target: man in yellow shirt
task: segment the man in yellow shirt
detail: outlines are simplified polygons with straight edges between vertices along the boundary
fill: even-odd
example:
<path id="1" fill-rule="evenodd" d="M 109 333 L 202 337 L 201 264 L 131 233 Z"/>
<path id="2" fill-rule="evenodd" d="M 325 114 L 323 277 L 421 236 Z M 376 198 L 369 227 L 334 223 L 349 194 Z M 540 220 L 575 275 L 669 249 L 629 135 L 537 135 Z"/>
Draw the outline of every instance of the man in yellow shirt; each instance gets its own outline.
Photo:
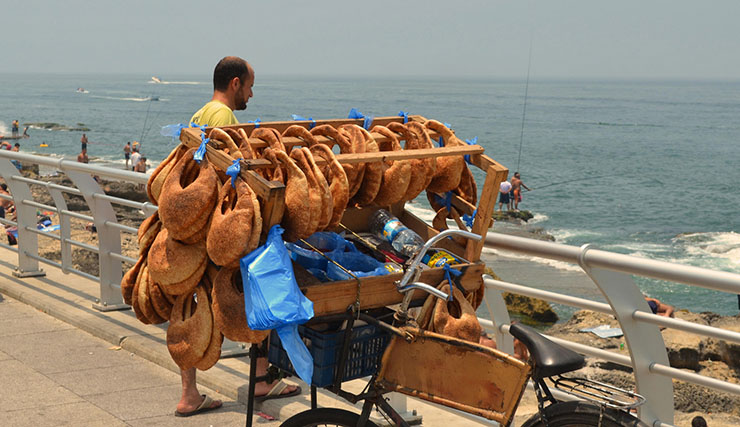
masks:
<path id="1" fill-rule="evenodd" d="M 213 79 L 214 90 L 212 99 L 193 115 L 190 122 L 202 126 L 223 126 L 239 123 L 232 111 L 246 109 L 248 100 L 253 96 L 252 89 L 254 83 L 255 73 L 251 66 L 243 59 L 233 56 L 229 56 L 222 59 L 216 66 Z M 196 377 L 196 367 L 185 371 L 181 370 L 182 396 L 177 406 L 175 416 L 188 416 L 221 407 L 222 402 L 200 394 L 197 388 Z M 257 400 L 263 400 L 272 398 L 293 396 L 301 393 L 301 389 L 281 381 L 271 384 L 261 382 L 256 384 L 255 395 Z M 268 365 L 267 357 L 260 357 L 257 361 L 257 376 L 265 375 Z"/>
<path id="2" fill-rule="evenodd" d="M 252 88 L 254 81 L 254 71 L 250 65 L 241 58 L 230 56 L 222 59 L 216 66 L 213 79 L 214 91 L 212 99 L 192 116 L 191 123 L 210 126 L 221 126 L 239 124 L 233 113 L 234 110 L 246 110 L 249 98 L 253 97 Z"/>

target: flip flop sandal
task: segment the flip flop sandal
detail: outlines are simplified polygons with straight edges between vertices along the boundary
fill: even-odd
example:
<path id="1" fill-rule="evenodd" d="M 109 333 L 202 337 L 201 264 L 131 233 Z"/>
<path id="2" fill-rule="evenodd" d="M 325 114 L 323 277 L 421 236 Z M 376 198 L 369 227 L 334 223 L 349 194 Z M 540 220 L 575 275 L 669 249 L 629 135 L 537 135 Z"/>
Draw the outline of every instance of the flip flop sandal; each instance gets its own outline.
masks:
<path id="1" fill-rule="evenodd" d="M 205 398 L 200 405 L 194 410 L 189 412 L 185 412 L 175 411 L 175 417 L 189 417 L 201 413 L 217 409 L 222 407 L 222 404 L 215 407 L 212 407 L 214 400 L 207 395 L 201 395 Z"/>
<path id="2" fill-rule="evenodd" d="M 257 396 L 254 398 L 255 402 L 262 402 L 266 400 L 281 398 L 285 398 L 300 395 L 302 391 L 300 386 L 296 386 L 295 390 L 287 393 L 283 393 L 290 385 L 281 380 L 276 384 L 273 387 L 266 395 L 261 396 Z"/>

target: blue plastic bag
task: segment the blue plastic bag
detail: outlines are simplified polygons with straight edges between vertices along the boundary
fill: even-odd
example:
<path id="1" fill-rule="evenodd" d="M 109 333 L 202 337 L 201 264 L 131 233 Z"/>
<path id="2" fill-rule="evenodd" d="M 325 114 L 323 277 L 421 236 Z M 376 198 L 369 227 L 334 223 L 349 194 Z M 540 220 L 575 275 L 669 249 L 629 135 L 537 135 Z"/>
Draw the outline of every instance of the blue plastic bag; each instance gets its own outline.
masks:
<path id="1" fill-rule="evenodd" d="M 313 303 L 303 295 L 296 282 L 290 258 L 281 236 L 284 231 L 279 225 L 275 225 L 269 231 L 266 243 L 240 260 L 240 266 L 244 287 L 245 308 L 248 326 L 255 330 L 276 330 L 289 357 L 297 373 L 302 380 L 310 385 L 313 374 L 313 359 L 298 333 L 297 324 L 303 324 L 314 316 Z"/>
<path id="2" fill-rule="evenodd" d="M 358 277 L 386 275 L 390 272 L 385 268 L 384 264 L 369 256 L 358 252 L 344 252 L 333 254 L 330 258 L 349 271 L 353 274 Z M 327 275 L 330 280 L 348 280 L 354 278 L 330 261 L 327 266 Z"/>

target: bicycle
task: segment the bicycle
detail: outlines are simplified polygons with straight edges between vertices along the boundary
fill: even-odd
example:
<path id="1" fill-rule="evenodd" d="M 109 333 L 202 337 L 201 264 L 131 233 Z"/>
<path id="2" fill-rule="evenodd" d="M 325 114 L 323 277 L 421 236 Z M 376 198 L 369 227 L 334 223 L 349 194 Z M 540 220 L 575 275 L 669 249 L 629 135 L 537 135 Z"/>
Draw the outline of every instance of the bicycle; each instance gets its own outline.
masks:
<path id="1" fill-rule="evenodd" d="M 407 347 L 423 341 L 424 345 L 451 346 L 456 353 L 465 350 L 467 355 L 484 358 L 492 355 L 514 367 L 507 374 L 516 385 L 513 395 L 503 416 L 497 417 L 486 411 L 463 403 L 447 402 L 449 406 L 499 421 L 501 425 L 507 426 L 511 423 L 527 382 L 532 379 L 538 404 L 538 412 L 524 422 L 523 427 L 541 427 L 595 426 L 614 427 L 625 426 L 644 427 L 648 426 L 629 412 L 646 402 L 641 395 L 603 383 L 577 377 L 566 377 L 565 374 L 582 368 L 586 363 L 583 356 L 549 340 L 533 329 L 516 323 L 509 326 L 509 332 L 526 346 L 530 356 L 527 363 L 515 363 L 510 356 L 477 344 L 422 331 L 414 327 L 408 311 L 414 289 L 421 289 L 439 298 L 447 299 L 447 294 L 430 285 L 418 282 L 421 258 L 432 245 L 444 238 L 455 235 L 477 240 L 482 237 L 472 233 L 456 230 L 446 230 L 430 239 L 413 259 L 402 279 L 396 284 L 398 291 L 404 293 L 403 301 L 393 316 L 393 325 L 383 321 L 384 317 L 361 312 L 326 318 L 321 321 L 345 320 L 344 339 L 334 375 L 334 381 L 326 389 L 352 403 L 364 401 L 361 414 L 335 408 L 318 408 L 316 404 L 316 386 L 311 385 L 311 409 L 292 416 L 283 423 L 282 427 L 304 427 L 321 425 L 350 427 L 377 426 L 369 418 L 374 407 L 392 424 L 405 427 L 409 425 L 385 399 L 384 394 L 395 391 L 424 398 L 424 392 L 394 382 L 400 371 L 403 378 L 404 368 L 393 370 L 388 366 L 403 360 Z M 376 369 L 362 393 L 354 394 L 341 389 L 354 323 L 356 318 L 388 332 L 393 338 L 383 356 L 383 363 L 380 370 Z M 556 389 L 582 400 L 560 401 L 553 395 L 548 382 Z"/>

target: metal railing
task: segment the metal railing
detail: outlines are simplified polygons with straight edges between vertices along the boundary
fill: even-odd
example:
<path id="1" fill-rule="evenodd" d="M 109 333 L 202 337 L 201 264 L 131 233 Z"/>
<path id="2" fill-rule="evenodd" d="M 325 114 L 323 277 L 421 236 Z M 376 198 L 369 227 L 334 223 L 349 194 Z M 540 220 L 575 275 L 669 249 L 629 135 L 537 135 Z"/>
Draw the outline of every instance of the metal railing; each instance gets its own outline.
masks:
<path id="1" fill-rule="evenodd" d="M 583 354 L 632 368 L 635 377 L 636 391 L 647 398 L 647 403 L 638 410 L 640 419 L 654 426 L 673 426 L 673 378 L 740 396 L 740 385 L 671 367 L 660 327 L 671 328 L 740 345 L 740 333 L 653 314 L 632 277 L 634 275 L 676 282 L 740 295 L 740 274 L 718 271 L 625 255 L 594 249 L 587 245 L 578 247 L 489 232 L 485 244 L 489 248 L 577 264 L 591 279 L 608 302 L 602 303 L 507 282 L 484 276 L 484 283 L 487 289 L 485 301 L 492 320 L 481 319 L 482 325 L 495 333 L 499 347 L 513 354 L 513 341 L 507 332 L 511 321 L 501 293 L 506 291 L 580 308 L 614 315 L 619 323 L 628 346 L 629 357 L 600 349 L 551 337 L 550 339 Z"/>
<path id="2" fill-rule="evenodd" d="M 39 262 L 59 268 L 66 273 L 72 273 L 100 283 L 100 296 L 92 306 L 102 311 L 129 309 L 128 305 L 124 304 L 120 290 L 120 283 L 123 273 L 122 262 L 136 263 L 135 259 L 125 256 L 121 252 L 121 232 L 137 235 L 137 229 L 119 223 L 113 205 L 138 209 L 149 215 L 156 211 L 157 207 L 147 202 L 137 202 L 107 195 L 98 182 L 97 177 L 137 184 L 146 184 L 149 175 L 134 172 L 11 151 L 0 151 L 0 174 L 7 185 L 11 196 L 0 195 L 4 199 L 12 199 L 16 210 L 16 220 L 1 219 L 1 224 L 17 228 L 17 247 L 0 242 L 0 247 L 18 252 L 18 265 L 13 274 L 18 277 L 28 277 L 44 275 Z M 75 187 L 68 187 L 24 176 L 14 163 L 21 165 L 26 164 L 44 166 L 63 173 L 74 183 Z M 72 261 L 72 246 L 98 254 L 99 277 L 74 268 Z M 93 223 L 97 231 L 98 245 L 93 245 L 72 239 L 72 219 Z M 38 235 L 58 240 L 61 246 L 61 263 L 39 256 L 38 245 Z M 59 233 L 49 232 L 38 229 L 37 208 L 59 215 Z M 93 215 L 85 215 L 69 210 L 65 194 L 82 197 Z M 45 187 L 54 202 L 53 206 L 34 201 L 30 185 Z"/>
<path id="3" fill-rule="evenodd" d="M 672 378 L 734 394 L 740 396 L 740 385 L 722 381 L 670 367 L 666 350 L 659 327 L 670 328 L 740 344 L 740 333 L 652 314 L 640 291 L 630 276 L 636 275 L 688 284 L 740 295 L 740 275 L 619 254 L 593 249 L 586 245 L 577 247 L 490 232 L 486 239 L 486 246 L 494 249 L 578 264 L 593 281 L 608 301 L 603 303 L 494 279 L 489 276 L 483 276 L 487 292 L 484 300 L 492 320 L 480 319 L 482 325 L 494 333 L 500 349 L 513 355 L 513 342 L 508 330 L 511 320 L 501 293 L 506 291 L 580 308 L 614 315 L 619 322 L 628 345 L 628 356 L 552 337 L 550 339 L 583 354 L 633 368 L 637 392 L 647 397 L 647 402 L 640 410 L 640 419 L 654 426 L 670 426 L 673 422 L 673 399 Z M 118 223 L 113 204 L 141 210 L 148 216 L 158 208 L 154 205 L 106 195 L 94 176 L 145 185 L 149 175 L 134 172 L 9 151 L 0 151 L 0 174 L 7 184 L 12 196 L 0 195 L 0 199 L 12 200 L 16 205 L 17 221 L 0 218 L 0 224 L 18 227 L 17 247 L 0 242 L 0 246 L 18 253 L 18 265 L 14 275 L 21 277 L 43 275 L 39 262 L 59 268 L 66 273 L 75 274 L 100 283 L 100 295 L 93 307 L 103 311 L 130 308 L 123 303 L 120 288 L 123 262 L 133 263 L 137 260 L 121 254 L 121 233 L 136 234 L 138 229 Z M 72 180 L 76 188 L 24 177 L 11 161 L 45 166 L 62 172 Z M 94 276 L 73 268 L 71 252 L 72 245 L 94 252 L 99 256 L 100 276 Z M 98 247 L 71 239 L 71 219 L 91 222 L 97 227 Z M 61 244 L 61 263 L 38 256 L 38 235 L 55 239 Z M 57 213 L 59 219 L 59 234 L 38 230 L 36 208 Z M 91 216 L 68 210 L 64 193 L 83 197 L 92 212 Z M 54 202 L 53 206 L 34 201 L 30 185 L 38 185 L 46 188 Z M 482 421 L 483 419 L 453 410 L 449 411 Z"/>

